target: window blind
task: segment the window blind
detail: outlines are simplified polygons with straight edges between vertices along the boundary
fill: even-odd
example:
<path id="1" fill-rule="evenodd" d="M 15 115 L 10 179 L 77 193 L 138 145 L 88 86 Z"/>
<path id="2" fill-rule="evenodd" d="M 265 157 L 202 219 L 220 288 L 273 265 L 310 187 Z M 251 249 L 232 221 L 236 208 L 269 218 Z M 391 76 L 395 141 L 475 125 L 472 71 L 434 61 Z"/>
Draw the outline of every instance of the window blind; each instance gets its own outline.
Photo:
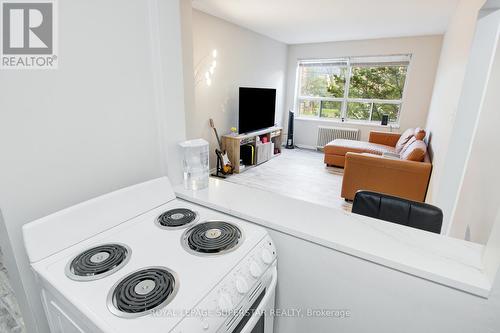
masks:
<path id="1" fill-rule="evenodd" d="M 360 67 L 381 66 L 408 66 L 411 59 L 411 55 L 396 55 L 392 56 L 381 56 L 359 57 L 350 57 L 350 65 Z"/>
<path id="2" fill-rule="evenodd" d="M 348 65 L 348 59 L 332 59 L 330 60 L 303 60 L 299 61 L 299 66 L 302 67 L 319 67 L 338 66 L 344 66 L 344 67 Z"/>
<path id="3" fill-rule="evenodd" d="M 338 66 L 346 66 L 349 64 L 353 66 L 408 66 L 412 56 L 408 54 L 406 55 L 375 56 L 350 57 L 342 58 L 325 59 L 321 59 L 299 60 L 299 67 L 315 67 Z"/>

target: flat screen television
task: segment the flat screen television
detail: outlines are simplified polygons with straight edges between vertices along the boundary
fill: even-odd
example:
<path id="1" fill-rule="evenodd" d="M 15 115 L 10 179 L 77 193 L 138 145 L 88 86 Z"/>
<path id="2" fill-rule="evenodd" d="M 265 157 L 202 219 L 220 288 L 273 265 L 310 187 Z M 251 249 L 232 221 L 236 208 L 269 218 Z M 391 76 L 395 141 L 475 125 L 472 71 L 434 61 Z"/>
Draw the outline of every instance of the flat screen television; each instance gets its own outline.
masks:
<path id="1" fill-rule="evenodd" d="M 274 126 L 275 122 L 276 90 L 277 89 L 240 87 L 239 90 L 239 118 L 238 125 L 240 134 L 255 131 Z"/>

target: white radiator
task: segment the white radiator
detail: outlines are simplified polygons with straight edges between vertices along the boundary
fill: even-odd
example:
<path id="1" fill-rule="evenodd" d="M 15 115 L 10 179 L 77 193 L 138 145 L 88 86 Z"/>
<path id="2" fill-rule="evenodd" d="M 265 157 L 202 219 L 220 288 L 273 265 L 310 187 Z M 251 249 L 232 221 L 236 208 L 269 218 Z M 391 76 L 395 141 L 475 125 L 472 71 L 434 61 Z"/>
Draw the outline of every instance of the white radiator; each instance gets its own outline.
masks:
<path id="1" fill-rule="evenodd" d="M 318 126 L 317 148 L 322 149 L 326 144 L 335 139 L 342 139 L 359 140 L 360 130 L 353 128 L 334 127 L 330 127 Z"/>

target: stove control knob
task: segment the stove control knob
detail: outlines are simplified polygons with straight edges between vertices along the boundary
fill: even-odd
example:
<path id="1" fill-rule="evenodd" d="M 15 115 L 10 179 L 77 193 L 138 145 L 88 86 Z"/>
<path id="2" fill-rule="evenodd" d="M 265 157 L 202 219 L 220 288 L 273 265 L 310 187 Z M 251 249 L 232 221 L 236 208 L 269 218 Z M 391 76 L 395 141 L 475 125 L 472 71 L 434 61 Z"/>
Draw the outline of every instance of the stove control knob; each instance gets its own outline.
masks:
<path id="1" fill-rule="evenodd" d="M 202 327 L 204 331 L 205 329 L 205 331 L 209 329 L 210 327 L 210 326 L 208 322 L 204 317 L 202 320 Z"/>
<path id="2" fill-rule="evenodd" d="M 226 293 L 224 292 L 220 294 L 218 301 L 218 305 L 221 311 L 224 312 L 228 312 L 232 310 L 233 309 L 233 305 L 231 299 L 231 297 Z"/>
<path id="3" fill-rule="evenodd" d="M 239 294 L 245 294 L 249 291 L 249 287 L 248 284 L 246 280 L 243 276 L 239 275 L 236 278 L 236 288 Z"/>
<path id="4" fill-rule="evenodd" d="M 262 273 L 261 268 L 258 264 L 258 263 L 252 260 L 252 261 L 250 264 L 250 272 L 253 277 L 256 278 L 260 277 L 261 273 Z"/>
<path id="5" fill-rule="evenodd" d="M 273 255 L 270 250 L 266 249 L 263 249 L 261 254 L 261 258 L 263 262 L 267 265 L 271 264 L 272 263 L 274 259 Z"/>

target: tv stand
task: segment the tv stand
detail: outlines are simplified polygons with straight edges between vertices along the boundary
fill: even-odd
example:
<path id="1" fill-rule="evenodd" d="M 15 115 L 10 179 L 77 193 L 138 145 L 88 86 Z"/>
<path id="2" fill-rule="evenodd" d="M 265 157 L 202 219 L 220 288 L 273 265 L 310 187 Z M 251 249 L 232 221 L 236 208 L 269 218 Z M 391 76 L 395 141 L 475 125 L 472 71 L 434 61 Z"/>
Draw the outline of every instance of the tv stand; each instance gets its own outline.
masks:
<path id="1" fill-rule="evenodd" d="M 282 147 L 282 128 L 276 126 L 244 134 L 230 135 L 226 135 L 222 136 L 222 148 L 227 152 L 235 173 L 239 173 L 265 162 L 270 159 L 280 155 Z M 253 151 L 253 157 L 254 158 L 249 158 L 252 153 L 249 151 Z M 267 138 L 267 143 L 263 143 L 264 138 Z M 246 160 L 241 161 L 242 157 Z"/>

